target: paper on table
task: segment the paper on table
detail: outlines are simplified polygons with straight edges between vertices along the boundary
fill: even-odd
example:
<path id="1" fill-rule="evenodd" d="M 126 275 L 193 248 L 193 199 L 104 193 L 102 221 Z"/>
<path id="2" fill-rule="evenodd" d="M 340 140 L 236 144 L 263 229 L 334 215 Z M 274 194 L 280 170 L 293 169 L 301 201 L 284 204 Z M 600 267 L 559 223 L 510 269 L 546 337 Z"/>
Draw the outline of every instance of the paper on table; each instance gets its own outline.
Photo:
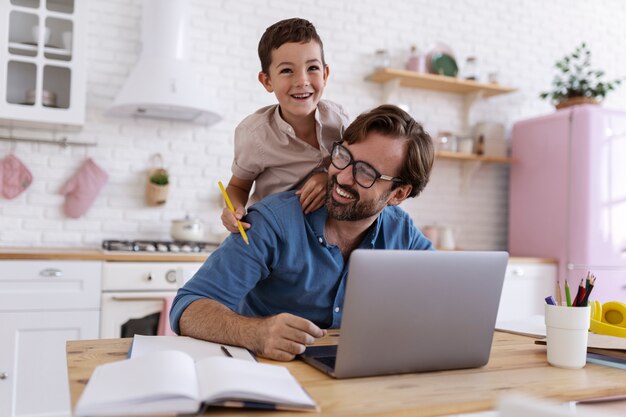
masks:
<path id="1" fill-rule="evenodd" d="M 135 335 L 131 349 L 129 353 L 129 357 L 134 358 L 142 356 L 148 353 L 169 350 L 175 350 L 184 352 L 193 358 L 195 362 L 203 358 L 213 356 L 221 357 L 225 355 L 221 349 L 222 345 L 193 338 L 184 336 L 153 336 Z M 250 361 L 257 361 L 250 352 L 243 348 L 229 345 L 223 345 L 234 358 Z"/>
<path id="2" fill-rule="evenodd" d="M 181 352 L 166 351 L 132 360 L 125 360 L 97 366 L 76 406 L 75 414 L 81 416 L 105 416 L 126 415 L 192 413 L 198 411 L 199 397 L 194 363 L 189 356 Z M 139 398 L 150 398 L 154 401 L 146 402 L 138 401 Z M 155 394 L 168 393 L 165 397 L 159 398 Z M 153 366 L 156 362 L 160 366 Z"/>
<path id="3" fill-rule="evenodd" d="M 523 319 L 503 321 L 497 322 L 495 328 L 496 330 L 500 331 L 528 336 L 537 338 L 546 337 L 546 332 L 545 319 L 543 315 L 533 315 Z"/>
<path id="4" fill-rule="evenodd" d="M 599 334 L 590 332 L 588 340 L 588 347 L 605 349 L 620 350 L 626 351 L 626 338 Z"/>

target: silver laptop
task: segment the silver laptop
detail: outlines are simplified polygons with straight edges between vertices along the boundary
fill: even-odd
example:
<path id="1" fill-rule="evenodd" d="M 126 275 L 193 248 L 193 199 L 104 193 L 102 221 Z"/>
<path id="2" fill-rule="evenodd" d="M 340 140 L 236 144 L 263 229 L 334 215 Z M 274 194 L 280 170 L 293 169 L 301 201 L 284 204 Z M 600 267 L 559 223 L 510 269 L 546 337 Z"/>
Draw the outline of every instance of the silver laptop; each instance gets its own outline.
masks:
<path id="1" fill-rule="evenodd" d="M 507 252 L 447 252 L 391 250 L 356 250 L 351 253 L 339 342 L 337 346 L 308 347 L 301 357 L 304 361 L 336 378 L 355 377 L 479 367 L 488 363 L 495 323 L 508 257 Z"/>

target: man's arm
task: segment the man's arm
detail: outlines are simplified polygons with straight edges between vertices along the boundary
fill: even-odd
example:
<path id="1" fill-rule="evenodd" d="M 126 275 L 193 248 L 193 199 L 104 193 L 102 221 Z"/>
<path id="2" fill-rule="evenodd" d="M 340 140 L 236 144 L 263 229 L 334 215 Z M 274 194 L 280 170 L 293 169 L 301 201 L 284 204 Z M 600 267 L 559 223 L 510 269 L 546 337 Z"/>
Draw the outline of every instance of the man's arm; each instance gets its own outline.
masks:
<path id="1" fill-rule="evenodd" d="M 285 313 L 263 318 L 241 316 L 219 302 L 208 299 L 200 299 L 191 303 L 184 311 L 179 322 L 180 334 L 214 342 L 243 346 L 261 356 L 271 359 L 283 361 L 288 361 L 294 359 L 295 355 L 303 353 L 307 345 L 313 344 L 316 338 L 324 336 L 327 332 L 321 329 L 310 321 L 300 317 Z"/>

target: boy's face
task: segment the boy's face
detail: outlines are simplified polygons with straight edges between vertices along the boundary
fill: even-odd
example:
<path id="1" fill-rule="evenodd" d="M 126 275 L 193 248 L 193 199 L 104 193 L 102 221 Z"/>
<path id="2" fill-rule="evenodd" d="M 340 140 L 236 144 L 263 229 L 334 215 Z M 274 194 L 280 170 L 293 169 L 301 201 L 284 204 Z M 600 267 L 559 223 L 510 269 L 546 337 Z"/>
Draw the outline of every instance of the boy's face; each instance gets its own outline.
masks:
<path id="1" fill-rule="evenodd" d="M 272 59 L 269 69 L 269 74 L 259 72 L 259 80 L 268 92 L 274 93 L 280 105 L 282 114 L 287 122 L 308 116 L 314 112 L 323 93 L 329 73 L 328 66 L 324 66 L 322 62 L 321 49 L 317 42 L 313 41 L 305 43 L 286 43 L 272 51 Z"/>

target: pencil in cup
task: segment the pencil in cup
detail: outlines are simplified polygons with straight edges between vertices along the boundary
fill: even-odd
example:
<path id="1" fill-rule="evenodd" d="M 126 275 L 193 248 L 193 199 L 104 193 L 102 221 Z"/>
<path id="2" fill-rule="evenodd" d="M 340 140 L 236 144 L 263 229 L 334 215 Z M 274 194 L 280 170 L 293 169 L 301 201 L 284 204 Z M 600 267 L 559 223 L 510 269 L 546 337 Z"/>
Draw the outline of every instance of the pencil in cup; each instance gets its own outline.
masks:
<path id="1" fill-rule="evenodd" d="M 565 281 L 565 286 L 566 303 L 568 307 L 573 305 L 572 304 L 570 289 L 567 279 Z"/>
<path id="2" fill-rule="evenodd" d="M 226 204 L 233 214 L 235 214 L 235 210 L 225 189 L 221 181 L 218 181 L 218 184 L 224 197 Z M 249 240 L 247 235 L 240 221 L 238 219 L 237 221 L 237 225 L 240 233 L 244 241 L 248 246 L 249 244 Z"/>

